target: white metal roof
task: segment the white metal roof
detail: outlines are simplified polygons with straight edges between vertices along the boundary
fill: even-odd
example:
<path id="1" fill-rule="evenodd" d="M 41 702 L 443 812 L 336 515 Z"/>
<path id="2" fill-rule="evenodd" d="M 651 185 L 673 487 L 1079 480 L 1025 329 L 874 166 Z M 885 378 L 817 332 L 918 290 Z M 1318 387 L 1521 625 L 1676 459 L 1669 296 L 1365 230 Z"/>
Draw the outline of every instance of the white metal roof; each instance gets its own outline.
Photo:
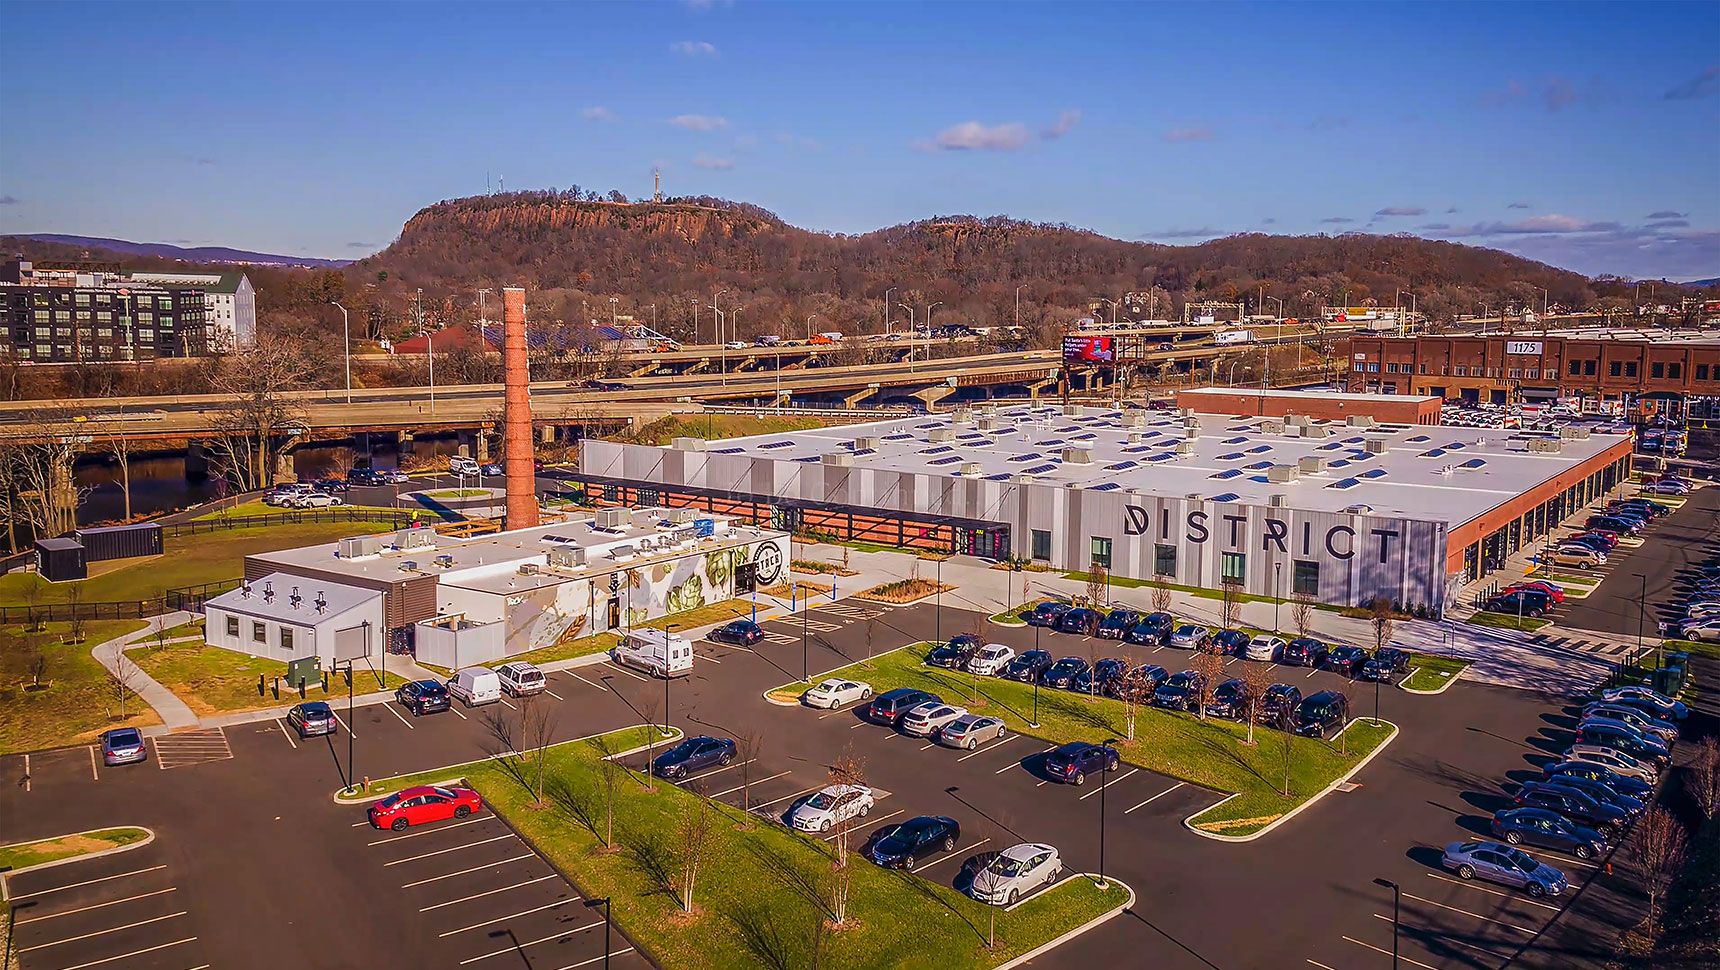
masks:
<path id="1" fill-rule="evenodd" d="M 275 572 L 209 600 L 206 605 L 232 613 L 260 619 L 271 619 L 299 626 L 314 626 L 336 616 L 380 599 L 383 594 L 379 591 Z M 324 603 L 319 611 L 318 599 Z M 295 589 L 299 598 L 294 600 Z"/>

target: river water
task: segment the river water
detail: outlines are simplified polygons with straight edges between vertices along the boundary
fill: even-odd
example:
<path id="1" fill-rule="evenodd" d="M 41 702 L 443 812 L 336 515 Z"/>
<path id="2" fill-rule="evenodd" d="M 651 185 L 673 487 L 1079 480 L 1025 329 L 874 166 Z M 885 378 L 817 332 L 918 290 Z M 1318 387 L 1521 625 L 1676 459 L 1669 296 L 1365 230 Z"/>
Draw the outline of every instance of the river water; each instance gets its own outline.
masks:
<path id="1" fill-rule="evenodd" d="M 206 478 L 188 479 L 183 455 L 134 456 L 130 462 L 131 503 L 133 516 L 172 511 L 216 499 L 217 482 Z M 124 500 L 119 463 L 110 457 L 94 456 L 76 465 L 73 474 L 78 487 L 91 489 L 76 518 L 80 526 L 123 519 Z M 295 471 L 301 480 L 339 474 L 341 467 L 371 467 L 383 470 L 398 467 L 400 457 L 394 443 L 377 440 L 367 460 L 363 451 L 349 445 L 328 445 L 297 448 L 293 453 Z M 458 452 L 455 437 L 435 438 L 420 435 L 413 440 L 412 454 L 419 462 Z"/>

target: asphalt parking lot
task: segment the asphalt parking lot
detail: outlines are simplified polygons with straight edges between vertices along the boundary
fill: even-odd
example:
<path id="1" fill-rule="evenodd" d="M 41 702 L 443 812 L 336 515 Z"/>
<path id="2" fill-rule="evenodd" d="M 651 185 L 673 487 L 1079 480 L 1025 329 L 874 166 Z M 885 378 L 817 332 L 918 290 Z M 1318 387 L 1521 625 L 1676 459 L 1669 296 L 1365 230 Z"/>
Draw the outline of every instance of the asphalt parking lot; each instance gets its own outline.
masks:
<path id="1" fill-rule="evenodd" d="M 158 841 L 132 850 L 8 876 L 5 890 L 16 922 L 15 953 L 22 970 L 85 970 L 97 967 L 130 970 L 183 970 L 209 967 L 207 946 L 202 943 L 199 893 L 183 885 L 184 869 L 175 865 L 167 848 Z"/>
<path id="2" fill-rule="evenodd" d="M 1693 491 L 1684 505 L 1650 525 L 1640 546 L 1619 545 L 1602 571 L 1605 577 L 1589 596 L 1568 600 L 1553 614 L 1558 626 L 1636 636 L 1641 622 L 1645 642 L 1654 643 L 1658 620 L 1675 624 L 1682 614 L 1683 582 L 1695 566 L 1709 560 L 1715 550 L 1716 523 L 1720 521 L 1720 487 L 1707 486 Z M 1645 603 L 1645 614 L 1638 606 Z"/>

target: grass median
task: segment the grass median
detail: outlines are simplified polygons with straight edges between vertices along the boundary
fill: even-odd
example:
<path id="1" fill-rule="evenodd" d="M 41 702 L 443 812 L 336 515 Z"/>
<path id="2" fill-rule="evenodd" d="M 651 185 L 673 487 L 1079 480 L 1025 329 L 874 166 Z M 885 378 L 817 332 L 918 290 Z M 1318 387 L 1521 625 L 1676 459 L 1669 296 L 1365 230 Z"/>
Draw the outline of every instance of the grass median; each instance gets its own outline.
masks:
<path id="1" fill-rule="evenodd" d="M 126 684 L 116 683 L 91 655 L 92 648 L 104 641 L 144 628 L 145 620 L 84 621 L 81 642 L 71 644 L 69 623 L 49 623 L 40 631 L 29 630 L 23 623 L 0 626 L 0 754 L 30 751 L 92 741 L 101 731 L 123 726 L 141 727 L 160 723 L 158 716 Z"/>
<path id="2" fill-rule="evenodd" d="M 1483 611 L 1472 615 L 1465 622 L 1474 625 L 1528 632 L 1538 630 L 1550 625 L 1552 621 L 1547 619 L 1528 616 L 1521 616 Z"/>
<path id="3" fill-rule="evenodd" d="M 0 869 L 20 870 L 33 866 L 122 847 L 147 839 L 150 832 L 141 828 L 127 826 L 15 844 L 0 846 Z"/>
<path id="4" fill-rule="evenodd" d="M 1410 691 L 1434 691 L 1440 689 L 1470 664 L 1468 660 L 1425 654 L 1413 654 L 1410 663 L 1413 669 L 1410 675 L 1398 685 Z"/>
<path id="5" fill-rule="evenodd" d="M 965 970 L 995 967 L 1119 906 L 1128 896 L 1118 883 L 1101 892 L 1086 878 L 1068 882 L 1009 911 L 984 906 L 945 886 L 902 872 L 883 870 L 852 855 L 848 865 L 846 921 L 836 925 L 831 902 L 839 878 L 833 846 L 662 781 L 647 790 L 642 775 L 604 761 L 601 753 L 640 745 L 653 729 L 640 726 L 594 739 L 558 745 L 544 752 L 543 800 L 537 798 L 533 757 L 494 759 L 382 782 L 391 791 L 410 784 L 464 777 L 502 817 L 574 882 L 584 897 L 610 897 L 615 920 L 666 970 L 745 970 L 816 965 L 830 969 L 933 966 Z M 693 844 L 698 858 L 691 910 L 682 906 L 686 859 Z M 996 916 L 996 947 L 985 945 L 992 916 Z M 606 847 L 612 806 L 614 847 Z"/>
<path id="6" fill-rule="evenodd" d="M 133 661 L 151 677 L 186 703 L 199 718 L 290 705 L 301 701 L 298 691 L 281 684 L 277 694 L 275 679 L 286 674 L 285 662 L 265 659 L 196 642 L 158 645 L 152 636 L 140 647 L 126 651 Z M 394 689 L 407 681 L 395 674 L 358 667 L 352 687 L 357 694 Z M 348 694 L 344 671 L 329 675 L 327 692 L 320 684 L 306 689 L 304 700 L 333 701 Z M 264 689 L 258 690 L 261 676 Z"/>
<path id="7" fill-rule="evenodd" d="M 1392 727 L 1355 719 L 1343 742 L 1297 737 L 1257 726 L 1254 745 L 1249 745 L 1247 724 L 1198 717 L 1137 705 L 1134 738 L 1118 745 L 1123 761 L 1204 787 L 1238 794 L 1200 816 L 1195 824 L 1229 835 L 1249 835 L 1320 792 L 1390 735 Z M 1091 741 L 1128 737 L 1127 712 L 1122 701 L 1042 688 L 1038 692 L 1038 728 L 1029 728 L 1033 710 L 1033 686 L 999 678 L 980 677 L 924 665 L 924 645 L 911 645 L 841 669 L 841 675 L 867 681 L 876 693 L 903 686 L 933 691 L 950 703 L 1005 719 L 1012 730 L 1052 742 Z M 781 699 L 797 698 L 803 687 L 791 683 L 769 692 Z M 1286 760 L 1289 765 L 1288 794 L 1284 794 Z"/>

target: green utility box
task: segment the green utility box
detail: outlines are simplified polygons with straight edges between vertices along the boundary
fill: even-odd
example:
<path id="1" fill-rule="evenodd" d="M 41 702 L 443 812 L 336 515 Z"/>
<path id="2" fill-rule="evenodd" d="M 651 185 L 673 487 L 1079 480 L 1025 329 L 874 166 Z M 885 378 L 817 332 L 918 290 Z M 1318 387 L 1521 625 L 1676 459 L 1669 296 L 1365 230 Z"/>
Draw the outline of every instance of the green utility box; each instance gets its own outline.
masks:
<path id="1" fill-rule="evenodd" d="M 286 682 L 291 689 L 309 688 L 322 685 L 322 676 L 319 658 L 313 656 L 290 661 L 287 664 Z"/>
<path id="2" fill-rule="evenodd" d="M 1684 684 L 1685 668 L 1681 666 L 1668 666 L 1653 670 L 1653 688 L 1660 693 L 1668 697 L 1676 697 L 1681 691 Z"/>

